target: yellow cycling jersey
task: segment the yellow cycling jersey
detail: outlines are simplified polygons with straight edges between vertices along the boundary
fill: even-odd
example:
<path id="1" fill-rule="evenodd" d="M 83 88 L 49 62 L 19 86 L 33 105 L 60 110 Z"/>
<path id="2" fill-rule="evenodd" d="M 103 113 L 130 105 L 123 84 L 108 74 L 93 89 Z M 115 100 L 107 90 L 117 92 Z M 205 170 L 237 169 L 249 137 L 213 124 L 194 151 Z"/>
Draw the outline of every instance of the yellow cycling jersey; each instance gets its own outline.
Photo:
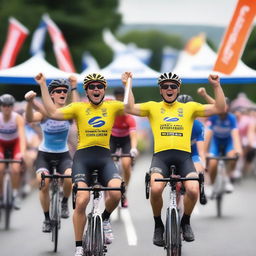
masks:
<path id="1" fill-rule="evenodd" d="M 191 152 L 191 135 L 193 124 L 194 119 L 199 116 L 204 116 L 205 110 L 204 105 L 195 102 L 181 103 L 176 101 L 172 104 L 168 104 L 163 101 L 161 102 L 155 102 L 151 101 L 145 103 L 139 104 L 140 108 L 140 116 L 147 116 L 149 119 L 154 137 L 154 152 L 156 153 L 161 151 L 173 149 Z"/>
<path id="2" fill-rule="evenodd" d="M 110 101 L 105 101 L 101 104 L 96 106 L 88 102 L 75 102 L 68 105 L 64 107 L 59 109 L 64 115 L 64 119 L 74 119 L 76 122 L 78 130 L 78 144 L 77 149 L 81 149 L 93 146 L 98 146 L 110 149 L 109 148 L 109 144 L 112 127 L 114 123 L 116 115 L 120 115 L 123 114 L 124 107 L 123 103 L 119 101 L 109 100 Z"/>

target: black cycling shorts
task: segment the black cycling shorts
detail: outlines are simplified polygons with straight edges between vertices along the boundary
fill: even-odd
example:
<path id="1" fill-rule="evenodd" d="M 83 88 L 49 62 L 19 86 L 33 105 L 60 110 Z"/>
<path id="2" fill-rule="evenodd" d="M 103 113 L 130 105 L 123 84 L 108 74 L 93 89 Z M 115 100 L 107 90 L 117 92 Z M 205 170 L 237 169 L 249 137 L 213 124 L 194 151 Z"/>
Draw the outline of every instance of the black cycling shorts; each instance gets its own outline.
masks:
<path id="1" fill-rule="evenodd" d="M 191 153 L 185 151 L 175 150 L 165 150 L 167 151 L 162 151 L 154 154 L 152 160 L 150 170 L 151 174 L 153 172 L 161 173 L 166 178 L 170 176 L 170 166 L 175 164 L 176 168 L 176 172 L 175 174 L 179 175 L 182 177 L 186 177 L 187 175 L 188 174 L 192 172 L 196 172 L 191 156 Z"/>
<path id="2" fill-rule="evenodd" d="M 110 147 L 111 153 L 115 153 L 117 149 L 121 148 L 121 153 L 124 154 L 129 154 L 131 149 L 131 145 L 130 136 L 120 137 L 116 137 L 111 135 L 110 142 Z"/>
<path id="3" fill-rule="evenodd" d="M 77 150 L 74 155 L 72 171 L 72 176 L 73 182 L 83 182 L 90 186 L 92 182 L 92 175 L 91 175 L 94 170 L 98 170 L 99 181 L 103 186 L 107 186 L 109 181 L 115 178 L 121 179 L 117 169 L 111 157 L 110 150 L 106 148 L 95 146 Z"/>
<path id="4" fill-rule="evenodd" d="M 36 172 L 39 172 L 47 170 L 50 174 L 52 171 L 52 167 L 51 169 L 50 162 L 51 160 L 55 160 L 58 161 L 57 169 L 58 173 L 63 174 L 67 169 L 72 167 L 72 160 L 70 155 L 69 152 L 59 153 L 52 153 L 40 151 L 38 151 L 37 160 L 36 158 L 35 164 Z"/>

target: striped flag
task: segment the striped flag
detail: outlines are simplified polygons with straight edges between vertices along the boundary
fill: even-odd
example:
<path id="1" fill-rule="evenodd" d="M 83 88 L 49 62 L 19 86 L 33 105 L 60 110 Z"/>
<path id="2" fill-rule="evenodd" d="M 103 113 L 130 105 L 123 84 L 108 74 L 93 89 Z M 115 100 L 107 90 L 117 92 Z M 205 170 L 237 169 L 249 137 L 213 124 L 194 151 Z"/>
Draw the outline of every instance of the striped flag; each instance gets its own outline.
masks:
<path id="1" fill-rule="evenodd" d="M 19 52 L 25 40 L 29 33 L 28 29 L 24 26 L 18 21 L 14 18 L 13 17 L 9 18 L 9 25 L 7 39 L 3 48 L 0 60 L 0 69 L 6 69 L 11 67 L 15 65 L 16 59 Z"/>
<path id="2" fill-rule="evenodd" d="M 42 19 L 37 29 L 34 31 L 31 43 L 30 50 L 31 55 L 34 55 L 38 53 L 43 51 L 43 47 L 45 40 L 45 38 L 47 30 L 47 26 L 43 19 Z"/>
<path id="3" fill-rule="evenodd" d="M 62 33 L 55 23 L 52 20 L 49 16 L 50 15 L 44 14 L 43 17 L 44 22 L 47 24 L 47 28 L 51 38 L 53 45 L 53 47 L 58 66 L 60 69 L 66 72 L 75 72 L 75 69 L 69 49 L 67 44 Z"/>

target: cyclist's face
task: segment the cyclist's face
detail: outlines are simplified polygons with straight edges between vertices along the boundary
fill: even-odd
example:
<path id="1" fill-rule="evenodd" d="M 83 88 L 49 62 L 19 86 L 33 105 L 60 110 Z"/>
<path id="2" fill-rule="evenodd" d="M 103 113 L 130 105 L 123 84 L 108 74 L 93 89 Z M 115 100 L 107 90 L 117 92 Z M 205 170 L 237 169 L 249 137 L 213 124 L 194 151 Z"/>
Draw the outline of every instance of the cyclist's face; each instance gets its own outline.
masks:
<path id="1" fill-rule="evenodd" d="M 93 82 L 87 87 L 86 92 L 87 96 L 92 103 L 97 105 L 98 104 L 102 101 L 105 95 L 105 86 L 102 87 L 102 84 L 98 82 Z"/>
<path id="2" fill-rule="evenodd" d="M 176 99 L 178 94 L 180 90 L 179 86 L 176 84 L 172 82 L 166 82 L 160 85 L 160 93 L 167 102 L 171 102 L 175 100 Z"/>
<path id="3" fill-rule="evenodd" d="M 7 105 L 3 104 L 2 106 L 1 104 L 1 113 L 2 111 L 3 115 L 7 115 L 11 114 L 11 113 L 13 110 L 13 105 Z"/>
<path id="4" fill-rule="evenodd" d="M 62 106 L 65 105 L 66 99 L 67 99 L 68 91 L 66 87 L 58 87 L 56 88 L 51 92 L 51 96 L 55 104 Z"/>

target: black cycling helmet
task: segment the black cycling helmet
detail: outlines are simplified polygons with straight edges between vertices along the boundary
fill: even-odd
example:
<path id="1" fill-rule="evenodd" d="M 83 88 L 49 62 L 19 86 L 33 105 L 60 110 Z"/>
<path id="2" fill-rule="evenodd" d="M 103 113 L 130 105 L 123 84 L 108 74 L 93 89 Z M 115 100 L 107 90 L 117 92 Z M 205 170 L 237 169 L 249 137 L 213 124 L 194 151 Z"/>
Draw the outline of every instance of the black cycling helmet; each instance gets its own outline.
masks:
<path id="1" fill-rule="evenodd" d="M 118 87 L 114 89 L 113 93 L 115 96 L 118 95 L 124 95 L 125 92 L 124 87 Z"/>
<path id="2" fill-rule="evenodd" d="M 8 94 L 3 94 L 0 98 L 0 104 L 3 105 L 14 105 L 15 101 L 15 99 L 12 95 Z"/>
<path id="3" fill-rule="evenodd" d="M 87 74 L 89 75 L 85 76 L 83 86 L 85 90 L 86 90 L 89 84 L 93 82 L 98 82 L 103 84 L 106 90 L 107 86 L 107 82 L 105 78 L 101 74 L 95 73 L 91 73 L 93 74 Z"/>
<path id="4" fill-rule="evenodd" d="M 49 93 L 50 93 L 55 89 L 59 87 L 64 87 L 68 89 L 69 91 L 70 86 L 70 82 L 66 79 L 55 79 L 53 80 L 49 83 L 48 88 Z"/>
<path id="5" fill-rule="evenodd" d="M 178 102 L 185 103 L 189 102 L 194 101 L 193 99 L 190 95 L 182 94 L 183 95 L 179 95 L 177 99 Z"/>
<path id="6" fill-rule="evenodd" d="M 159 76 L 158 81 L 158 85 L 162 84 L 163 82 L 170 81 L 175 83 L 180 87 L 182 83 L 181 79 L 177 74 L 170 72 L 168 73 L 164 73 Z"/>

